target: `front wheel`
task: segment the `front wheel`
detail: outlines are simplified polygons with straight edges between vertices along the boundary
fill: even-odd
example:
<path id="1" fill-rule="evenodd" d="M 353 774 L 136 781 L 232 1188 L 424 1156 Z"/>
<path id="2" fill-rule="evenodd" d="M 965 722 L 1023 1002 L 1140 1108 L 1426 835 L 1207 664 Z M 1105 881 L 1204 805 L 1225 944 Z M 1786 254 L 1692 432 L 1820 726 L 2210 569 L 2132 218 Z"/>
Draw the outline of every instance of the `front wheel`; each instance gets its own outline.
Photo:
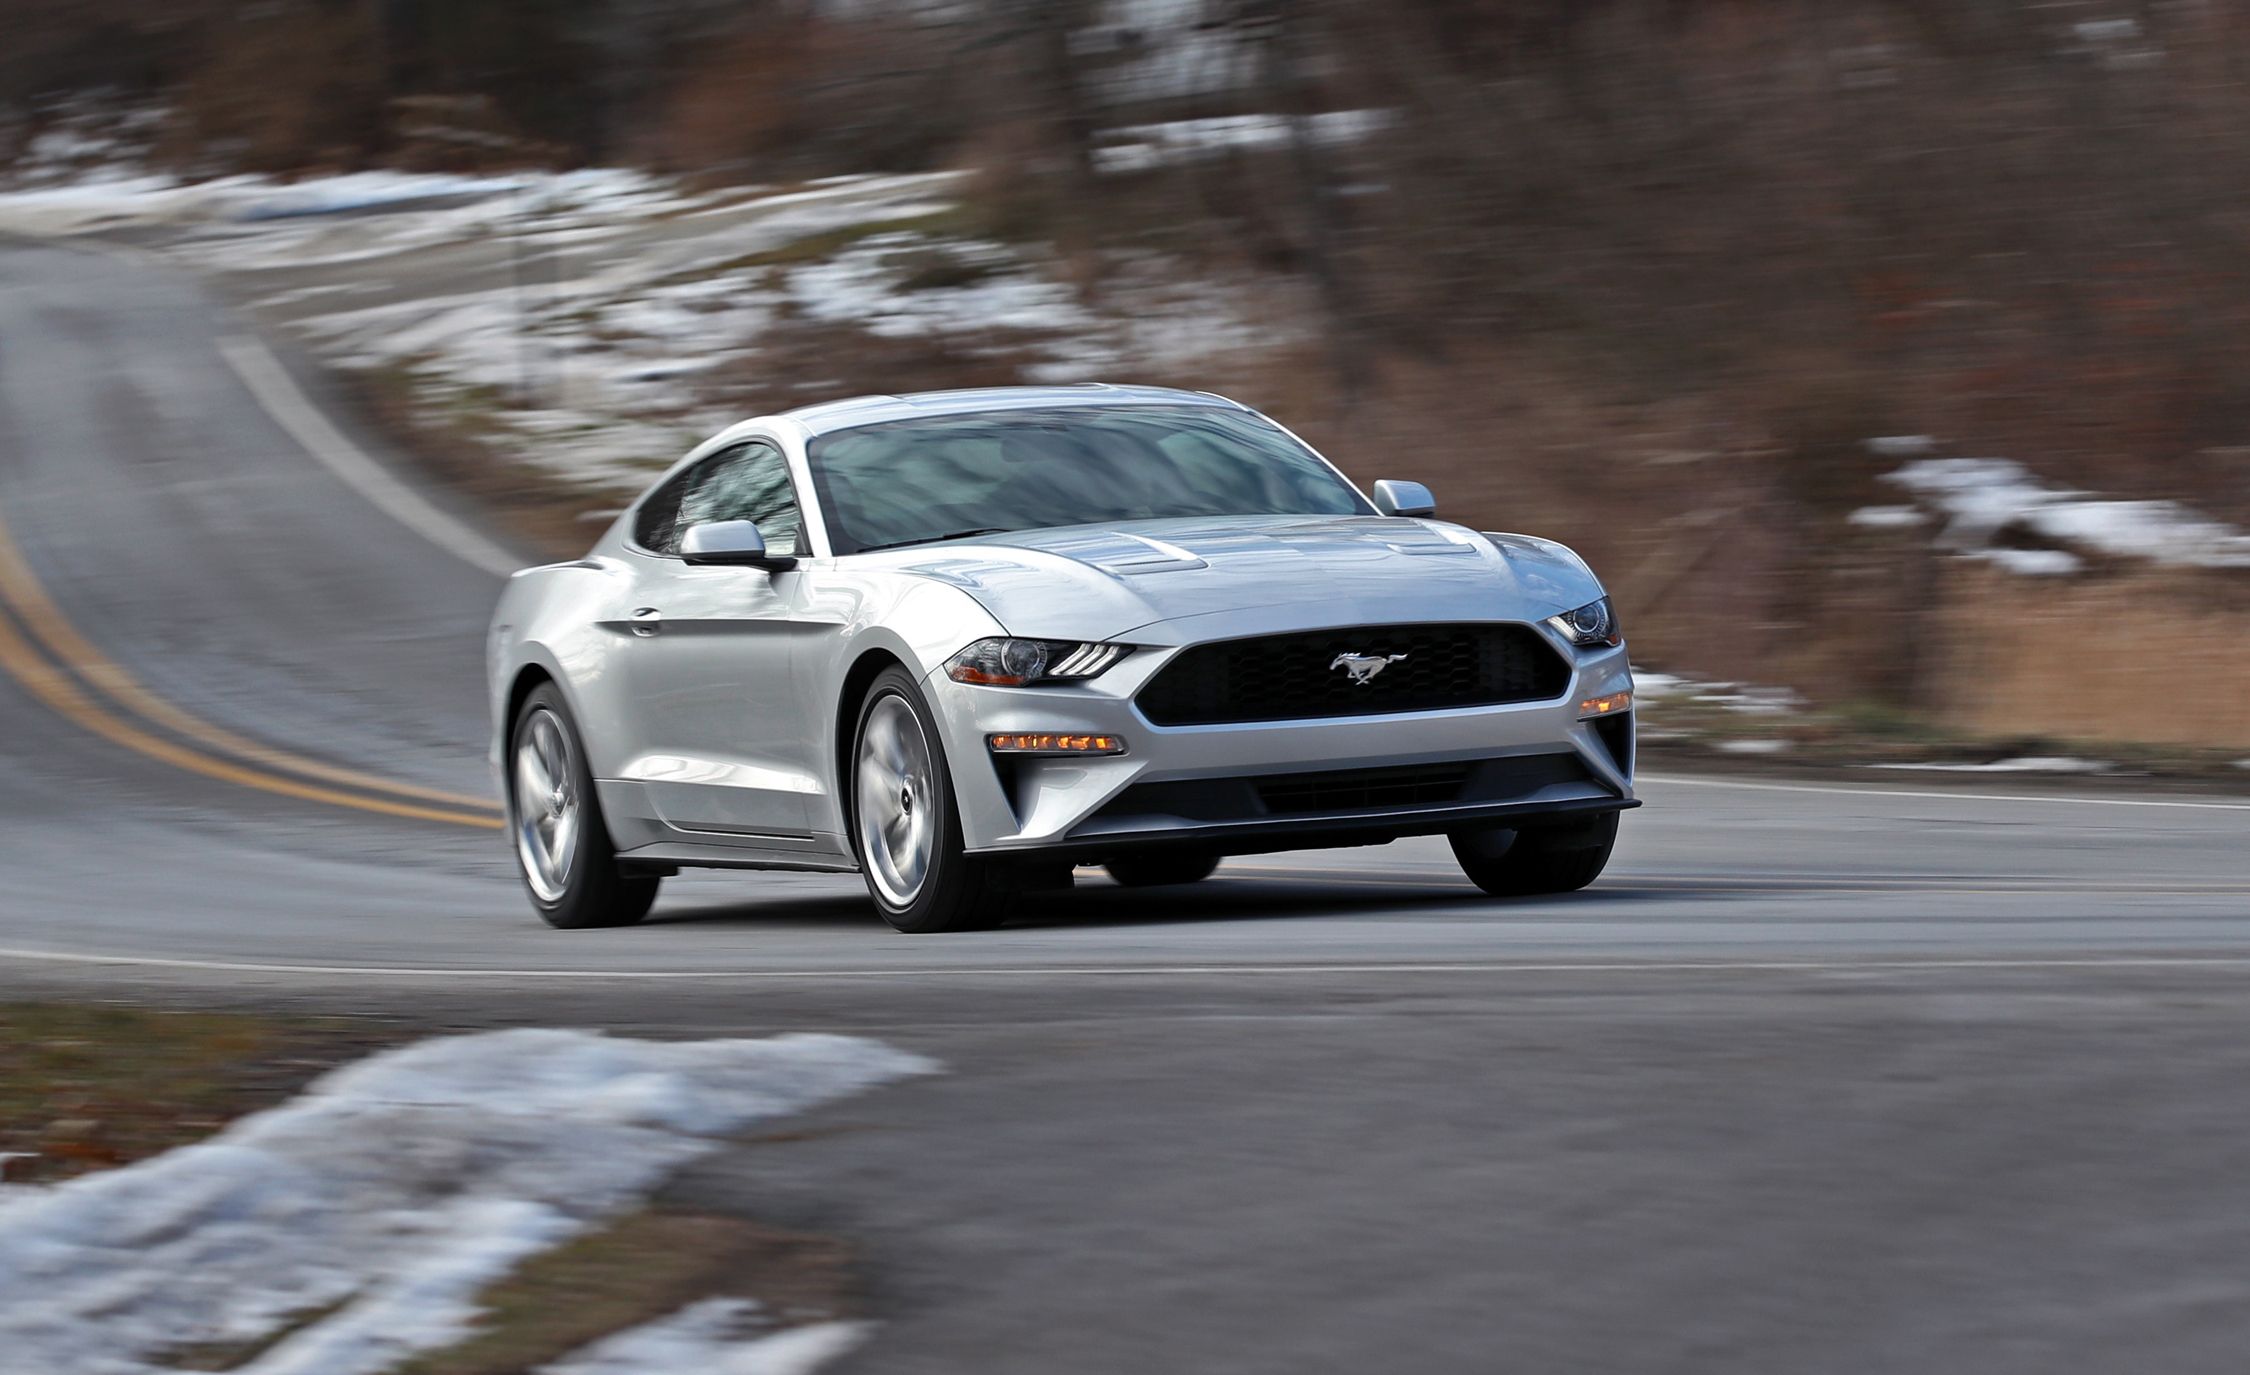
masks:
<path id="1" fill-rule="evenodd" d="M 861 707 L 852 756 L 852 837 L 870 894 L 887 921 L 899 931 L 918 934 L 988 928 L 1004 921 L 1020 887 L 1018 872 L 965 854 L 949 771 L 937 726 L 910 675 L 895 667 L 878 675 Z"/>
<path id="2" fill-rule="evenodd" d="M 536 909 L 551 926 L 571 929 L 623 926 L 639 922 L 653 905 L 660 879 L 621 873 L 600 809 L 582 744 L 559 690 L 545 683 L 528 694 L 510 733 L 510 764 L 507 793 L 509 827 L 520 874 Z"/>
<path id="3" fill-rule="evenodd" d="M 1576 891 L 1589 885 L 1605 870 L 1618 832 L 1618 814 L 1613 812 L 1590 820 L 1555 826 L 1487 827 L 1455 831 L 1448 838 L 1464 873 L 1483 890 L 1496 896 L 1528 896 Z"/>

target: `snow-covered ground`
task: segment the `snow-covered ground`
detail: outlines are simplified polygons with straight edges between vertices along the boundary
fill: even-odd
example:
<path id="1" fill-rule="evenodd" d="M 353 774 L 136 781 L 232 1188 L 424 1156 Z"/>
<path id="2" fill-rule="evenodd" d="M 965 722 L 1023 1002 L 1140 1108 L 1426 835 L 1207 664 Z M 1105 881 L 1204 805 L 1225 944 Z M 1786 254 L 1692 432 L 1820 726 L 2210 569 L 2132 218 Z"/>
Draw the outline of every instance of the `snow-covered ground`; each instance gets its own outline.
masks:
<path id="1" fill-rule="evenodd" d="M 1392 116 L 1381 110 L 1346 110 L 1295 117 L 1267 114 L 1222 116 L 1120 127 L 1105 132 L 1094 156 L 1097 170 L 1110 173 L 1142 172 L 1165 166 L 1206 160 L 1230 154 L 1284 149 L 1300 136 L 1320 146 L 1336 146 L 1359 141 L 1382 127 Z"/>
<path id="2" fill-rule="evenodd" d="M 1636 707 L 1645 717 L 1652 707 L 1660 712 L 1666 704 L 1693 704 L 1751 716 L 1781 717 L 1801 712 L 1806 704 L 1796 692 L 1787 688 L 1753 686 L 1727 682 L 1703 681 L 1635 666 L 1634 675 Z"/>
<path id="3" fill-rule="evenodd" d="M 2114 771 L 2116 766 L 2108 762 L 2069 756 L 2023 756 L 1985 762 L 1924 762 L 1880 763 L 1864 766 L 1869 768 L 1923 772 L 2023 774 L 2106 774 Z"/>
<path id="4" fill-rule="evenodd" d="M 20 234 L 58 235 L 161 226 L 199 227 L 266 222 L 475 202 L 488 208 L 474 213 L 385 221 L 384 246 L 396 249 L 412 241 L 415 229 L 453 236 L 486 227 L 514 212 L 520 203 L 506 197 L 536 196 L 546 203 L 567 204 L 585 212 L 638 213 L 693 208 L 700 198 L 681 196 L 647 174 L 619 169 L 587 169 L 568 173 L 479 176 L 371 171 L 285 182 L 262 176 L 233 176 L 189 180 L 119 164 L 64 183 L 22 175 L 0 192 L 0 224 Z M 268 234 L 266 243 L 288 245 L 287 237 Z"/>
<path id="5" fill-rule="evenodd" d="M 303 1323 L 243 1366 L 252 1375 L 374 1375 L 408 1354 L 461 1340 L 476 1319 L 475 1295 L 524 1259 L 633 1206 L 676 1167 L 716 1147 L 720 1134 L 938 1067 L 875 1041 L 829 1035 L 661 1044 L 566 1030 L 515 1030 L 426 1041 L 332 1072 L 291 1104 L 239 1121 L 215 1138 L 130 1167 L 45 1188 L 11 1187 L 0 1198 L 0 1367 L 77 1375 L 144 1375 L 168 1369 L 164 1354 L 203 1343 L 250 1343 Z M 851 1341 L 850 1326 L 761 1333 L 751 1307 L 693 1308 L 651 1328 L 610 1338 L 556 1368 L 571 1375 L 802 1370 Z"/>
<path id="6" fill-rule="evenodd" d="M 725 399 L 727 376 L 751 376 L 793 323 L 847 327 L 881 339 L 923 339 L 934 355 L 996 359 L 1027 381 L 1135 380 L 1286 336 L 1239 282 L 1209 281 L 1158 255 L 1111 255 L 1098 296 L 1079 290 L 1039 248 L 986 239 L 959 227 L 957 173 L 844 177 L 798 186 L 697 191 L 623 168 L 473 177 L 374 172 L 282 182 L 255 176 L 184 182 L 122 161 L 59 180 L 45 171 L 0 188 L 0 231 L 53 236 L 123 232 L 204 270 L 227 275 L 336 365 L 401 375 L 428 414 L 475 417 L 482 437 L 525 465 L 615 499 L 705 435 L 740 417 Z M 1288 132 L 1282 120 L 1251 117 L 1120 130 L 1119 155 L 1163 159 L 1227 147 L 1262 147 Z M 1357 136 L 1368 117 L 1321 117 L 1320 138 Z"/>
<path id="7" fill-rule="evenodd" d="M 2163 566 L 2229 569 L 2250 568 L 2250 535 L 2171 501 L 2107 499 L 2044 482 L 2019 463 L 2000 458 L 1922 458 L 1906 464 L 1885 479 L 1913 494 L 1944 520 L 1938 539 L 1943 548 L 2025 575 L 2067 575 L 2084 569 L 2088 556 L 2143 561 Z M 1853 524 L 1880 528 L 1913 524 L 1913 508 L 1874 507 L 1854 513 Z"/>
<path id="8" fill-rule="evenodd" d="M 699 1301 L 666 1318 L 606 1338 L 546 1368 L 542 1375 L 799 1375 L 816 1369 L 855 1346 L 865 1333 L 862 1323 L 830 1322 L 802 1326 L 745 1341 L 735 1335 L 758 1320 L 758 1306 L 748 1300 L 720 1298 Z"/>

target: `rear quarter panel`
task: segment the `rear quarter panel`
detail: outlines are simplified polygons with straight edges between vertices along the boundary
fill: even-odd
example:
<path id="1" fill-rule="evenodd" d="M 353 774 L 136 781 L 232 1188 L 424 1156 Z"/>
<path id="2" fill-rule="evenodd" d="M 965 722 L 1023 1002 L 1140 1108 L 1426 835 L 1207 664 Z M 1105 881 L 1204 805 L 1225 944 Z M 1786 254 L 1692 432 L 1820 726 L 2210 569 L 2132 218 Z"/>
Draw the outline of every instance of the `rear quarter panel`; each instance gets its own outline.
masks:
<path id="1" fill-rule="evenodd" d="M 630 589 L 628 572 L 613 559 L 592 558 L 524 570 L 514 575 L 503 590 L 490 628 L 488 658 L 492 737 L 491 758 L 497 771 L 510 726 L 508 701 L 524 672 L 536 668 L 556 682 L 585 740 L 590 766 L 597 778 L 621 756 L 627 720 L 617 694 L 603 690 L 617 645 L 599 622 L 617 617 Z"/>

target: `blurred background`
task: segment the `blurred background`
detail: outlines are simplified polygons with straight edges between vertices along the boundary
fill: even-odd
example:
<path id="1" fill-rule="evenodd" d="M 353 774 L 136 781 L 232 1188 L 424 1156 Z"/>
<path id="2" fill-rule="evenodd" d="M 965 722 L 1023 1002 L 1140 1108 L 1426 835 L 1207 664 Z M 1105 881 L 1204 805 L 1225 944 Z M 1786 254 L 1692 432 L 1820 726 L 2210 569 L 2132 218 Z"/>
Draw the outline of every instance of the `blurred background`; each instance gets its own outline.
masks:
<path id="1" fill-rule="evenodd" d="M 2250 8 L 2220 0 L 244 0 L 9 0 L 0 69 L 0 232 L 97 234 L 191 259 L 350 377 L 358 399 L 440 474 L 561 555 L 699 437 L 743 415 L 852 393 L 1028 381 L 1131 380 L 1222 391 L 1270 411 L 1364 481 L 1391 475 L 1430 482 L 1448 519 L 1557 537 L 1585 553 L 1614 589 L 1658 701 L 1648 725 L 1658 747 L 1925 766 L 2242 776 L 2250 731 L 2250 199 Z M 2150 702 L 2152 663 L 2187 688 Z"/>
<path id="2" fill-rule="evenodd" d="M 508 1372 L 813 1368 L 680 1346 L 680 1315 L 865 1348 L 852 1371 L 1042 1371 L 2241 1371 L 2250 1266 L 2250 865 L 2250 0 L 0 0 L 0 1373 L 140 1369 Z M 690 445 L 745 415 L 871 391 L 1093 379 L 1215 389 L 1267 410 L 1359 478 L 1427 481 L 1445 518 L 1569 542 L 1610 584 L 1634 649 L 1644 799 L 1602 884 L 1570 897 L 1486 902 L 1439 841 L 1238 859 L 1196 890 L 1129 891 L 1087 871 L 995 933 L 889 939 L 852 875 L 681 875 L 641 927 L 547 933 L 522 901 L 487 771 L 480 645 L 501 579 L 529 553 L 567 559 Z M 839 1031 L 923 1055 L 790 1040 L 589 1047 L 588 1028 L 667 1039 Z M 307 1099 L 315 1074 L 434 1033 L 570 1027 L 430 1041 Z M 744 1133 L 737 1097 L 812 1115 Z M 673 1344 L 547 1365 L 651 1332 Z"/>

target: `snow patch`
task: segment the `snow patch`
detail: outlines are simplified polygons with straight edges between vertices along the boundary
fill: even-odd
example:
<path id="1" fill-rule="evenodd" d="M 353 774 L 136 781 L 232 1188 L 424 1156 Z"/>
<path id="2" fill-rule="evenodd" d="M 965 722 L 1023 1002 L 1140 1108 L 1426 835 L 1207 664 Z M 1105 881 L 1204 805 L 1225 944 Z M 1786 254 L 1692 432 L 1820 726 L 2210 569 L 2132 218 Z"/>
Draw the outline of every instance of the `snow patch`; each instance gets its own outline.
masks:
<path id="1" fill-rule="evenodd" d="M 2115 767 L 2112 763 L 2064 756 L 2026 756 L 1996 761 L 1977 763 L 1926 762 L 1922 763 L 1882 763 L 1863 766 L 1874 769 L 1974 773 L 2104 774 L 2113 771 Z"/>
<path id="2" fill-rule="evenodd" d="M 1888 475 L 1885 480 L 1914 492 L 1947 518 L 1939 543 L 1955 552 L 2025 574 L 2052 575 L 2077 571 L 2082 561 L 2075 551 L 2184 567 L 2250 568 L 2250 536 L 2171 501 L 2103 499 L 2044 483 L 2014 461 L 1987 458 L 1920 459 Z M 2019 548 L 2002 542 L 2007 536 L 2027 536 L 2052 548 Z"/>
<path id="3" fill-rule="evenodd" d="M 661 1371 L 698 1375 L 805 1375 L 856 1346 L 864 1338 L 864 1324 L 833 1322 L 804 1326 L 765 1335 L 740 1336 L 747 1321 L 755 1317 L 759 1306 L 749 1300 L 722 1298 L 698 1302 L 670 1316 L 605 1338 L 569 1357 L 541 1368 L 539 1375 L 658 1375 Z"/>
<path id="4" fill-rule="evenodd" d="M 546 216 L 551 230 L 632 214 L 641 217 L 693 207 L 707 198 L 687 196 L 664 180 L 636 170 L 613 168 L 487 176 L 377 171 L 310 177 L 293 182 L 249 174 L 190 181 L 120 165 L 97 170 L 60 184 L 19 181 L 0 192 L 0 228 L 28 234 L 63 235 L 130 226 L 166 225 L 204 229 L 225 241 L 229 227 L 236 245 L 265 251 L 282 263 L 335 260 L 338 255 L 299 251 L 331 230 L 324 224 L 290 225 L 285 222 L 349 219 L 359 222 L 353 232 L 382 253 L 417 244 L 464 240 L 508 222 Z"/>
<path id="5" fill-rule="evenodd" d="M 16 1368 L 93 1375 L 151 1375 L 164 1352 L 197 1343 L 257 1341 L 308 1313 L 334 1308 L 242 1367 L 253 1375 L 373 1375 L 413 1352 L 460 1340 L 475 1317 L 474 1295 L 525 1258 L 635 1203 L 679 1164 L 715 1148 L 714 1135 L 937 1067 L 930 1061 L 868 1040 L 830 1035 L 662 1044 L 564 1030 L 518 1030 L 424 1041 L 330 1073 L 289 1104 L 239 1121 L 215 1138 L 121 1170 L 0 1196 L 0 1345 Z"/>
<path id="6" fill-rule="evenodd" d="M 1701 681 L 1680 676 L 1635 668 L 1633 674 L 1635 696 L 1643 704 L 1678 701 L 1721 708 L 1736 713 L 1767 716 L 1790 714 L 1801 710 L 1805 704 L 1801 696 L 1789 688 L 1749 686 L 1728 682 Z"/>
<path id="7" fill-rule="evenodd" d="M 1765 738 L 1730 740 L 1719 742 L 1716 747 L 1720 752 L 1744 755 L 1772 755 L 1781 753 L 1789 749 L 1789 741 L 1778 739 Z"/>
<path id="8" fill-rule="evenodd" d="M 1336 146 L 1361 141 L 1388 124 L 1393 116 L 1385 110 L 1345 110 L 1302 116 L 1267 114 L 1233 115 L 1120 127 L 1102 133 L 1109 145 L 1093 150 L 1095 168 L 1104 173 L 1142 172 L 1237 153 L 1263 152 L 1286 148 L 1300 135 L 1318 146 Z"/>
<path id="9" fill-rule="evenodd" d="M 1635 694 L 1642 702 L 1659 700 L 1678 695 L 1692 686 L 1691 680 L 1675 675 L 1635 668 L 1632 673 Z"/>
<path id="10" fill-rule="evenodd" d="M 279 186 L 250 199 L 233 212 L 237 219 L 251 221 L 361 212 L 440 199 L 484 196 L 520 190 L 529 184 L 519 177 L 486 177 L 373 171 L 314 178 Z"/>
<path id="11" fill-rule="evenodd" d="M 1108 105 L 1130 105 L 1234 94 L 1245 89 L 1255 74 L 1258 55 L 1257 40 L 1238 26 L 1213 22 L 1205 0 L 1106 0 L 1095 11 L 1095 24 L 1071 35 L 1072 49 L 1091 61 L 1090 88 L 1095 100 Z"/>
<path id="12" fill-rule="evenodd" d="M 1879 529 L 1911 528 L 1925 524 L 1928 518 L 1917 508 L 1910 506 L 1875 506 L 1862 508 L 1853 512 L 1848 519 L 1850 524 L 1857 527 Z"/>
<path id="13" fill-rule="evenodd" d="M 945 246 L 946 259 L 980 275 L 957 286 L 905 289 L 911 266 L 901 259 L 930 245 L 922 236 L 878 233 L 827 260 L 799 267 L 787 274 L 787 296 L 805 317 L 824 322 L 850 322 L 884 338 L 982 330 L 1064 332 L 1088 329 L 1093 322 L 1067 286 L 1031 275 L 1000 245 L 957 241 Z"/>
<path id="14" fill-rule="evenodd" d="M 2023 576 L 2066 576 L 2080 571 L 2084 561 L 2067 551 L 2057 550 L 2003 548 L 1981 551 L 1980 557 L 2007 571 Z"/>

